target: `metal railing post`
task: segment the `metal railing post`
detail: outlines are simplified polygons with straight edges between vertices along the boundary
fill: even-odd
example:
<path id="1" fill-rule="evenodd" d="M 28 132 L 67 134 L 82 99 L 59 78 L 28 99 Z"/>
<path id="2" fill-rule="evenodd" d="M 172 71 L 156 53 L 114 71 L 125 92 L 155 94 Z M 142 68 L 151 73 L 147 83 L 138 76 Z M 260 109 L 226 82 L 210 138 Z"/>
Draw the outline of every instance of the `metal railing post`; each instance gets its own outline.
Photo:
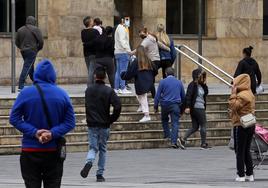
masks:
<path id="1" fill-rule="evenodd" d="M 12 23 L 12 38 L 11 42 L 12 44 L 11 55 L 12 53 L 11 57 L 12 61 L 11 62 L 11 92 L 14 93 L 16 92 L 16 54 L 15 37 L 15 33 L 16 35 L 15 31 L 16 27 L 15 22 L 15 0 L 12 0 L 11 3 L 11 11 L 12 19 L 11 17 Z"/>

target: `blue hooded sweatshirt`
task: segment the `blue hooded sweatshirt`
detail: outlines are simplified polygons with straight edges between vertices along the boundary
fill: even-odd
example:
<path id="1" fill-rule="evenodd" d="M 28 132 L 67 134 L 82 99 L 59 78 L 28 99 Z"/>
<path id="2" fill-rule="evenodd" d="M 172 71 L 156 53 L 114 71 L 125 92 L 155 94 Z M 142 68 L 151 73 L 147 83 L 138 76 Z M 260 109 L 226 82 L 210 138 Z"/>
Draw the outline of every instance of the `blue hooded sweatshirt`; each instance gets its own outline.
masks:
<path id="1" fill-rule="evenodd" d="M 56 77 L 56 73 L 51 62 L 48 60 L 42 60 L 38 65 L 34 74 L 34 79 L 35 83 L 39 84 L 43 91 L 48 108 L 49 114 L 51 118 L 52 123 L 52 127 L 50 130 L 52 133 L 52 139 L 49 143 L 41 144 L 35 136 L 38 130 L 43 129 L 49 129 L 46 117 L 44 112 L 40 95 L 38 91 L 35 86 L 31 86 L 26 88 L 21 91 L 16 100 L 12 109 L 10 117 L 10 123 L 18 130 L 23 133 L 22 146 L 22 151 L 48 151 L 52 150 L 56 148 L 56 139 L 60 138 L 70 131 L 75 127 L 75 116 L 73 108 L 69 97 L 67 93 L 55 85 Z"/>

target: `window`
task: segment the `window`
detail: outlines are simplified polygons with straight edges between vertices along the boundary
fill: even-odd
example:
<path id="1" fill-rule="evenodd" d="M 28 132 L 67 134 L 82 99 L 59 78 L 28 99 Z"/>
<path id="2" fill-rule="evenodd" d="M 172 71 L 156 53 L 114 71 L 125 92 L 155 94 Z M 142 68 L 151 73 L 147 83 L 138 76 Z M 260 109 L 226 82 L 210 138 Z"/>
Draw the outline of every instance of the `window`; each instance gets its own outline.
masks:
<path id="1" fill-rule="evenodd" d="M 16 0 L 16 30 L 25 24 L 26 17 L 29 16 L 35 16 L 36 18 L 36 0 Z M 0 0 L 0 32 L 11 32 L 11 0 Z"/>
<path id="2" fill-rule="evenodd" d="M 268 35 L 268 0 L 264 0 L 263 5 L 263 33 L 264 35 Z"/>
<path id="3" fill-rule="evenodd" d="M 197 0 L 167 0 L 166 11 L 166 23 L 167 33 L 172 34 L 198 34 L 199 22 L 199 1 Z M 205 32 L 205 18 L 206 12 L 205 14 L 206 1 L 204 0 L 202 2 L 203 22 L 202 21 L 203 26 L 202 29 L 203 35 Z"/>

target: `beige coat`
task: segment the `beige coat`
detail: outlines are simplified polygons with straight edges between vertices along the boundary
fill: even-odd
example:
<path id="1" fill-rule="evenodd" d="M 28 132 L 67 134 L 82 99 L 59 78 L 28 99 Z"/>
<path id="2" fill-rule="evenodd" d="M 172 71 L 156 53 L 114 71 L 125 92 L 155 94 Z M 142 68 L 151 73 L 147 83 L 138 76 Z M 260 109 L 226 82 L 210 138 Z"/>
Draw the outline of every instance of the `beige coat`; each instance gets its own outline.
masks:
<path id="1" fill-rule="evenodd" d="M 233 83 L 234 85 L 237 89 L 237 93 L 236 94 L 232 94 L 229 99 L 229 103 L 230 117 L 232 122 L 234 126 L 238 126 L 241 125 L 240 120 L 241 117 L 250 113 L 255 113 L 255 97 L 252 92 L 251 90 L 250 79 L 249 75 L 245 74 L 240 75 L 234 79 Z"/>

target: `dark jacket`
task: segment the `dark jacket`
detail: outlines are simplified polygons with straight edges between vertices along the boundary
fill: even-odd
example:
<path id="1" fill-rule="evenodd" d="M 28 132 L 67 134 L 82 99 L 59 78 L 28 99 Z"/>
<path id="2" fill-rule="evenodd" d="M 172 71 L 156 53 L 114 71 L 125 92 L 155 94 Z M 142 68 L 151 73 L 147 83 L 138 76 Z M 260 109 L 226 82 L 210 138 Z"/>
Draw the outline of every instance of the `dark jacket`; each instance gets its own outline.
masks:
<path id="1" fill-rule="evenodd" d="M 97 37 L 96 42 L 95 40 L 96 57 L 97 58 L 109 57 L 113 58 L 114 56 L 114 40 L 113 38 L 108 36 L 105 33 Z"/>
<path id="2" fill-rule="evenodd" d="M 251 84 L 251 89 L 254 95 L 256 92 L 256 87 L 260 85 L 261 83 L 262 77 L 260 69 L 258 64 L 253 58 L 249 57 L 245 57 L 244 59 L 240 61 L 236 69 L 234 76 L 235 77 L 239 76 L 241 74 L 247 74 L 250 76 Z M 257 82 L 256 80 L 257 77 Z"/>
<path id="3" fill-rule="evenodd" d="M 16 37 L 16 46 L 22 51 L 28 50 L 32 50 L 37 52 L 41 50 L 42 49 L 44 44 L 43 37 L 41 31 L 37 26 L 36 28 L 36 20 L 34 17 L 30 16 L 26 18 L 26 25 L 18 29 Z"/>
<path id="4" fill-rule="evenodd" d="M 87 126 L 90 127 L 110 128 L 110 125 L 114 123 L 119 117 L 121 112 L 121 103 L 120 99 L 115 93 L 113 89 L 105 85 L 106 84 L 102 81 L 96 81 L 96 83 L 88 87 L 85 94 L 86 108 L 86 112 Z M 110 110 L 111 104 L 113 107 L 113 112 L 111 116 L 110 114 Z"/>
<path id="5" fill-rule="evenodd" d="M 137 95 L 141 95 L 147 93 L 151 90 L 153 83 L 154 79 L 153 70 L 141 70 L 141 72 L 138 68 L 138 63 L 136 58 L 134 61 L 130 63 L 126 72 L 122 72 L 121 74 L 121 78 L 124 80 L 131 80 L 133 77 L 135 80 L 135 84 L 134 82 L 135 88 L 135 90 Z"/>
<path id="6" fill-rule="evenodd" d="M 196 100 L 196 99 L 198 95 L 198 83 L 193 80 L 195 80 L 198 78 L 199 74 L 201 74 L 202 71 L 199 69 L 197 69 L 192 72 L 193 81 L 189 84 L 187 89 L 185 101 L 184 108 L 188 108 L 192 109 L 190 110 L 192 113 Z M 208 94 L 208 88 L 206 84 L 200 84 L 204 91 L 204 96 L 205 106 L 206 108 L 206 98 Z"/>
<path id="7" fill-rule="evenodd" d="M 45 144 L 41 144 L 35 136 L 37 130 L 44 129 L 49 129 L 46 117 L 42 107 L 42 102 L 39 94 L 35 86 L 31 86 L 26 88 L 21 91 L 16 100 L 12 109 L 10 116 L 10 123 L 18 130 L 23 133 L 22 146 L 22 150 L 41 151 L 48 151 L 51 149 L 56 148 L 56 144 L 55 140 L 63 136 L 75 127 L 75 116 L 73 108 L 70 99 L 68 95 L 64 90 L 55 85 L 56 78 L 56 74 L 52 64 L 51 64 L 49 60 L 44 60 L 39 63 L 34 74 L 35 83 L 38 83 L 42 89 L 44 93 L 45 100 L 47 104 L 50 117 L 52 123 L 52 127 L 50 130 L 52 133 L 53 140 Z"/>
<path id="8" fill-rule="evenodd" d="M 170 60 L 173 64 L 175 60 L 177 55 L 176 50 L 174 44 L 174 42 L 171 38 L 170 41 L 170 47 L 169 45 L 170 51 L 167 51 L 159 48 L 160 60 Z"/>
<path id="9" fill-rule="evenodd" d="M 86 28 L 88 29 L 83 29 L 81 32 L 81 39 L 83 43 L 83 52 L 85 57 L 92 56 L 90 55 L 95 55 L 96 53 L 95 45 L 95 41 L 100 34 L 99 33 L 96 29 L 90 28 Z"/>

